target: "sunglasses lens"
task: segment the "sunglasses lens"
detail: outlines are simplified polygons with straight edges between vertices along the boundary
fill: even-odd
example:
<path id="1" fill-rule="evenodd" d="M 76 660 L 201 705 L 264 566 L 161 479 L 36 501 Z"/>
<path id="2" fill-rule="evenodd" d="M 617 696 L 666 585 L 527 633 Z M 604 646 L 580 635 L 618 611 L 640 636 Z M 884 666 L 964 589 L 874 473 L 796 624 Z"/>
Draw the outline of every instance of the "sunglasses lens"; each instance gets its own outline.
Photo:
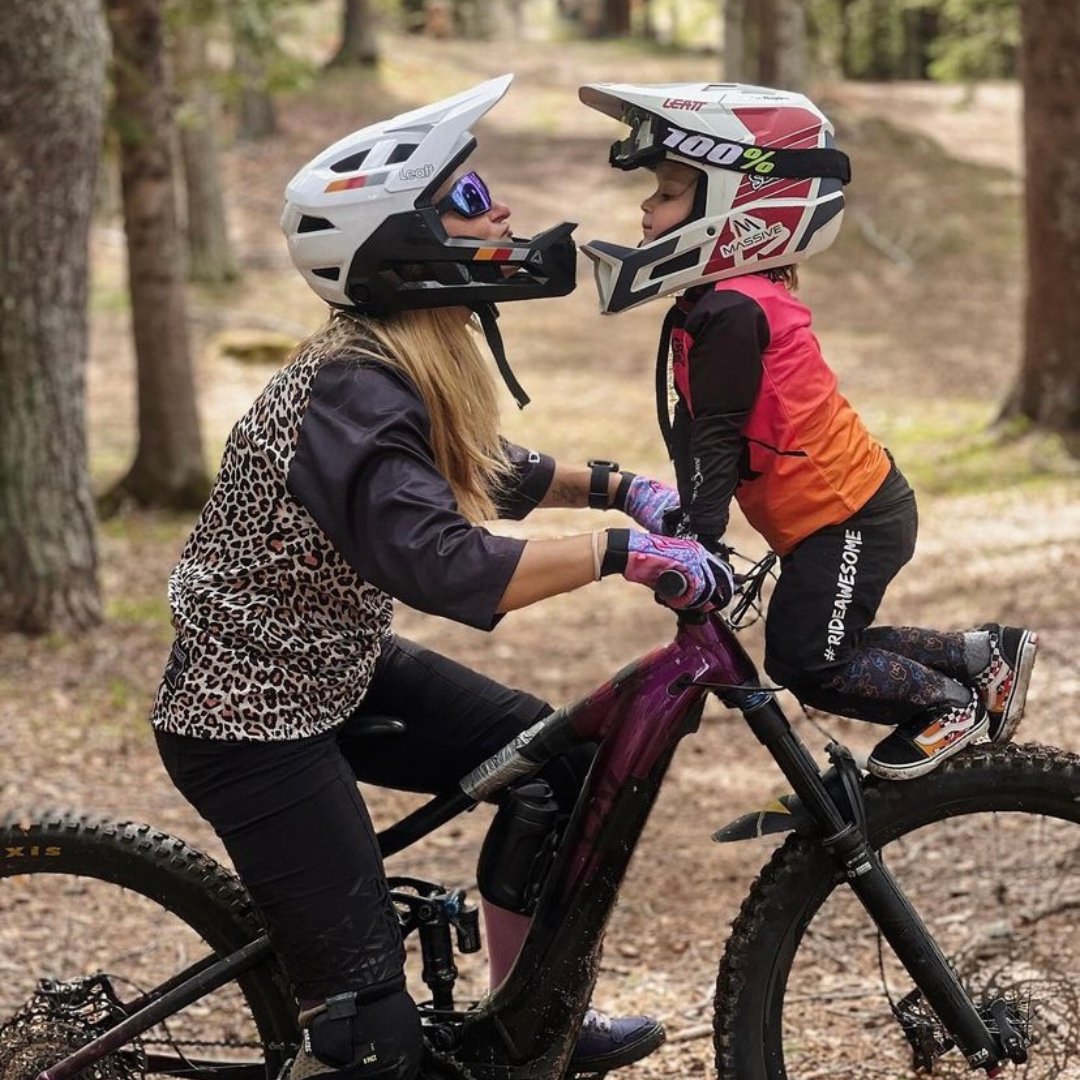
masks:
<path id="1" fill-rule="evenodd" d="M 476 217 L 488 211 L 491 207 L 490 195 L 484 183 L 476 173 L 469 173 L 459 179 L 455 184 L 450 194 L 451 201 L 459 214 L 469 218 Z"/>

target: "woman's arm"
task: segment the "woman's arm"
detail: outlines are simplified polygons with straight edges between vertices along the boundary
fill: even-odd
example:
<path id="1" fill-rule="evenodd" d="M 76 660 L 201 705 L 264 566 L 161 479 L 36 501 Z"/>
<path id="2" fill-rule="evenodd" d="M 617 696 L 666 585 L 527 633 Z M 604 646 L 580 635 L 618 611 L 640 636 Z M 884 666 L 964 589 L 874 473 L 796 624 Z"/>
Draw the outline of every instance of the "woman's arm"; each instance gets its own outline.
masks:
<path id="1" fill-rule="evenodd" d="M 566 466 L 556 462 L 554 474 L 546 493 L 538 504 L 539 508 L 576 508 L 587 507 L 591 476 L 591 469 L 587 466 Z M 608 474 L 608 506 L 612 505 L 622 477 L 617 471 Z"/>
<path id="2" fill-rule="evenodd" d="M 597 560 L 603 560 L 607 544 L 607 532 L 594 534 L 585 534 L 555 539 L 529 540 L 526 544 L 514 572 L 495 611 L 501 614 L 529 605 L 545 598 L 576 589 L 597 579 Z"/>

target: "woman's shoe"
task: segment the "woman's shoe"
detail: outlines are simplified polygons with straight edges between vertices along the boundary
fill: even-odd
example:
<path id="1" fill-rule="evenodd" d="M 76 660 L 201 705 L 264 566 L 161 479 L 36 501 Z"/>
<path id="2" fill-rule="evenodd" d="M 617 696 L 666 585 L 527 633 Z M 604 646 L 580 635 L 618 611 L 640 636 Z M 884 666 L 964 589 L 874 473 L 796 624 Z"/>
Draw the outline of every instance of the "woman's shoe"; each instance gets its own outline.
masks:
<path id="1" fill-rule="evenodd" d="M 577 1044 L 569 1062 L 568 1071 L 575 1073 L 602 1073 L 634 1063 L 649 1055 L 665 1041 L 665 1030 L 659 1020 L 648 1016 L 637 1016 L 612 1018 L 590 1007 L 586 1013 L 579 1034 Z"/>

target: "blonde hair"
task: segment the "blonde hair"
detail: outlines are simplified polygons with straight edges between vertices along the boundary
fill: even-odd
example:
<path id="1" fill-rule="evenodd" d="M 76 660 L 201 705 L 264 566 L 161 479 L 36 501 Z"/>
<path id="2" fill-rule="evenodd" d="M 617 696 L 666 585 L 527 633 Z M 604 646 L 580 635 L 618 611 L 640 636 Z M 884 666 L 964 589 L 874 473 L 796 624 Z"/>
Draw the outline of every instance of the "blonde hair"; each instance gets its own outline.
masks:
<path id="1" fill-rule="evenodd" d="M 420 395 L 430 418 L 430 440 L 437 468 L 447 480 L 462 514 L 474 523 L 496 518 L 496 496 L 511 469 L 499 432 L 497 389 L 492 371 L 477 346 L 471 321 L 464 308 L 453 307 L 404 311 L 378 320 L 344 312 L 334 312 L 326 324 L 299 347 L 306 350 L 313 347 L 326 352 L 326 359 L 374 359 L 404 372 Z"/>

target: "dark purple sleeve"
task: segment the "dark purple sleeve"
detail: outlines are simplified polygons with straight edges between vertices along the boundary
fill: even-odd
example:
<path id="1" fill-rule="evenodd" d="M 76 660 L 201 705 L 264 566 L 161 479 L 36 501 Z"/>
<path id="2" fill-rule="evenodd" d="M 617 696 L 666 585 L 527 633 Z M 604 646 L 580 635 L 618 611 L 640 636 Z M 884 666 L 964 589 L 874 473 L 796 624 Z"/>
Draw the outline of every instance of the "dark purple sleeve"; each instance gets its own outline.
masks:
<path id="1" fill-rule="evenodd" d="M 429 439 L 429 419 L 420 397 L 403 376 L 384 368 L 333 361 L 316 375 L 288 475 L 288 490 L 307 509 L 335 547 L 361 577 L 409 606 L 481 629 L 491 629 L 500 620 L 495 610 L 520 560 L 525 541 L 497 536 L 471 523 L 459 512 L 449 484 L 436 467 Z"/>
<path id="2" fill-rule="evenodd" d="M 730 502 L 739 481 L 744 442 L 741 434 L 759 391 L 762 373 L 762 356 L 771 339 L 765 314 L 754 300 L 734 290 L 711 291 L 694 306 L 685 325 L 693 343 L 688 356 L 691 419 L 689 443 L 691 459 L 689 473 L 694 477 L 692 499 L 688 509 L 692 531 L 701 537 L 719 539 L 725 532 L 729 517 Z"/>
<path id="3" fill-rule="evenodd" d="M 503 439 L 503 446 L 511 465 L 512 471 L 497 499 L 499 518 L 520 520 L 527 516 L 541 501 L 549 489 L 555 470 L 555 460 L 550 456 L 526 449 Z"/>

